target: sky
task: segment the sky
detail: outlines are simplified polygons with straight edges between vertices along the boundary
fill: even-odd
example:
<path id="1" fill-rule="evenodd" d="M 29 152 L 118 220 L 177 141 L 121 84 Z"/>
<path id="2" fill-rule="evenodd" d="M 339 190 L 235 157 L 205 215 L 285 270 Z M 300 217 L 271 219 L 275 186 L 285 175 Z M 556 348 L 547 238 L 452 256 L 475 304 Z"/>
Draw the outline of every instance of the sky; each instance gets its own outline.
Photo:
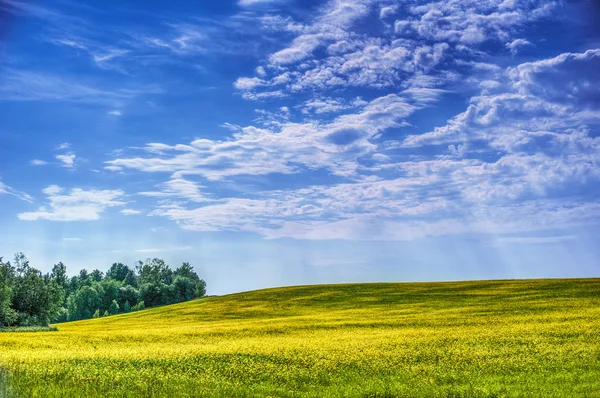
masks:
<path id="1" fill-rule="evenodd" d="M 15 252 L 25 252 L 34 266 L 45 272 L 62 260 L 73 275 L 83 268 L 106 270 L 114 261 L 129 264 L 152 257 L 163 258 L 174 267 L 188 260 L 207 283 L 209 295 L 276 286 L 321 283 L 575 277 L 600 277 L 600 14 L 600 3 L 594 0 L 293 0 L 145 1 L 0 0 L 0 255 L 10 260 Z"/>

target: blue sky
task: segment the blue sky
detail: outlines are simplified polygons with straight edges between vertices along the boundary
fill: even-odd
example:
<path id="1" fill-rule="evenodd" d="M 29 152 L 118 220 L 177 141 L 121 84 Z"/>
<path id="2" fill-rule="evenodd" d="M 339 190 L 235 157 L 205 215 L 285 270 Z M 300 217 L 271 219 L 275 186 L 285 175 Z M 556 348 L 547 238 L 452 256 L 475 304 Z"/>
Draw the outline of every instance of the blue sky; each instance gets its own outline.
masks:
<path id="1" fill-rule="evenodd" d="M 600 6 L 593 0 L 446 0 L 435 2 L 412 0 L 376 0 L 119 1 L 93 2 L 0 0 L 0 256 L 22 251 L 44 272 L 62 260 L 73 274 L 82 268 L 106 270 L 112 262 L 161 257 L 173 265 L 189 260 L 207 281 L 209 293 L 218 294 L 271 286 L 314 283 L 600 276 L 600 83 Z"/>

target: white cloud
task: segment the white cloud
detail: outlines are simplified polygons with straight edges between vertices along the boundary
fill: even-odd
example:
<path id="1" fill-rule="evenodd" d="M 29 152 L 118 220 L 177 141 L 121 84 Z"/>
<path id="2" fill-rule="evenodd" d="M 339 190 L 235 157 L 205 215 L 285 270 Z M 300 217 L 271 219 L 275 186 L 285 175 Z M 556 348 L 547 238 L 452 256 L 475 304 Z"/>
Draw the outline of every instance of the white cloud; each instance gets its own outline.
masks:
<path id="1" fill-rule="evenodd" d="M 244 7 L 248 7 L 252 6 L 270 4 L 283 2 L 285 0 L 238 0 L 238 5 Z"/>
<path id="2" fill-rule="evenodd" d="M 106 162 L 109 170 L 134 169 L 150 172 L 168 172 L 175 173 L 174 178 L 179 179 L 187 175 L 201 175 L 211 180 L 219 180 L 228 176 L 269 174 L 274 172 L 286 174 L 297 173 L 305 169 L 329 169 L 333 174 L 349 176 L 355 174 L 357 166 L 356 157 L 371 153 L 377 147 L 369 140 L 385 129 L 402 126 L 404 119 L 425 105 L 421 104 L 409 93 L 406 97 L 392 94 L 380 97 L 363 106 L 358 113 L 340 115 L 329 123 L 320 124 L 312 122 L 301 123 L 283 122 L 277 124 L 272 128 L 244 127 L 227 140 L 220 141 L 204 139 L 198 139 L 187 145 L 177 145 L 173 146 L 157 143 L 148 144 L 145 149 L 146 153 L 156 156 L 144 157 L 123 157 Z"/>
<path id="3" fill-rule="evenodd" d="M 75 154 L 66 154 L 62 155 L 57 155 L 56 158 L 57 159 L 62 162 L 62 167 L 69 168 L 73 168 L 75 164 L 75 160 L 76 156 Z"/>
<path id="4" fill-rule="evenodd" d="M 75 237 L 63 237 L 62 240 L 66 242 L 79 242 L 83 241 L 83 239 Z"/>
<path id="5" fill-rule="evenodd" d="M 26 221 L 44 220 L 57 221 L 81 221 L 98 220 L 100 216 L 107 208 L 123 206 L 125 202 L 119 200 L 125 195 L 123 191 L 119 190 L 85 190 L 78 188 L 74 188 L 67 192 L 62 188 L 56 185 L 50 185 L 41 191 L 47 196 L 48 203 L 48 207 L 41 207 L 37 212 L 26 212 L 18 214 L 18 219 Z"/>
<path id="6" fill-rule="evenodd" d="M 120 211 L 123 215 L 128 216 L 141 214 L 142 212 L 138 210 L 130 209 L 124 209 Z"/>
<path id="7" fill-rule="evenodd" d="M 48 163 L 47 161 L 36 159 L 34 159 L 30 161 L 30 164 L 36 166 L 40 166 L 47 165 Z"/>
<path id="8" fill-rule="evenodd" d="M 600 223 L 600 203 L 571 194 L 600 181 L 600 139 L 592 133 L 600 126 L 600 89 L 593 82 L 600 63 L 600 49 L 578 54 L 563 54 L 555 58 L 522 64 L 503 71 L 482 63 L 463 63 L 460 67 L 471 67 L 486 76 L 476 84 L 483 90 L 471 99 L 465 111 L 450 119 L 446 125 L 422 134 L 409 136 L 400 143 L 381 139 L 388 130 L 406 127 L 406 119 L 415 112 L 436 103 L 448 90 L 431 86 L 429 77 L 416 77 L 400 92 L 357 103 L 348 100 L 316 95 L 296 107 L 309 114 L 346 113 L 324 120 L 289 121 L 289 112 L 261 112 L 267 126 L 236 127 L 228 140 L 197 139 L 186 145 L 149 144 L 137 156 L 123 156 L 107 162 L 107 168 L 169 173 L 169 178 L 156 192 L 142 193 L 159 198 L 151 214 L 171 219 L 184 229 L 208 231 L 247 231 L 269 238 L 399 240 L 450 234 L 523 234 Z M 218 183 L 230 181 L 244 175 L 309 173 L 324 169 L 347 182 L 328 186 L 314 185 L 296 189 L 252 192 L 239 197 L 206 197 L 195 178 L 204 178 Z M 411 53 L 412 62 L 422 66 L 437 62 L 434 45 Z M 541 238 L 531 239 L 529 243 L 545 243 L 544 233 Z M 414 147 L 431 146 L 415 155 Z"/>
<path id="9" fill-rule="evenodd" d="M 437 78 L 437 85 L 447 85 L 461 78 L 446 61 L 451 58 L 455 62 L 472 62 L 474 58 L 481 58 L 480 43 L 492 41 L 503 43 L 513 52 L 529 42 L 515 37 L 528 23 L 544 18 L 550 18 L 550 11 L 559 6 L 559 2 L 552 0 L 544 1 L 528 0 L 512 4 L 502 0 L 453 0 L 403 5 L 386 3 L 379 10 L 379 20 L 373 20 L 373 13 L 377 0 L 360 0 L 354 1 L 330 0 L 321 8 L 310 24 L 300 26 L 281 16 L 268 18 L 269 29 L 278 29 L 295 35 L 290 44 L 268 56 L 266 67 L 262 66 L 256 72 L 258 77 L 240 77 L 234 86 L 242 92 L 245 99 L 263 99 L 262 91 L 274 92 L 274 86 L 281 95 L 289 95 L 298 91 L 323 90 L 334 87 L 360 87 L 393 88 L 420 77 L 425 73 Z M 383 24 L 391 28 L 378 30 L 372 35 L 357 32 L 355 26 L 358 22 L 369 25 Z M 314 57 L 315 51 L 326 48 L 328 54 L 324 57 Z M 436 88 L 431 79 L 429 88 Z M 390 24 L 396 18 L 393 31 Z"/>
<path id="10" fill-rule="evenodd" d="M 155 197 L 161 197 L 165 198 L 172 197 L 179 199 L 184 199 L 195 202 L 204 202 L 210 200 L 209 198 L 200 191 L 201 186 L 194 182 L 181 178 L 174 178 L 161 185 L 162 190 L 158 191 L 152 191 L 140 192 L 140 195 Z"/>
<path id="11" fill-rule="evenodd" d="M 142 87 L 116 88 L 114 89 L 96 86 L 69 78 L 69 79 L 57 75 L 40 72 L 2 68 L 3 88 L 0 92 L 0 99 L 15 101 L 36 101 L 86 103 L 113 106 L 115 102 L 130 99 L 147 94 L 155 94 L 163 91 L 155 85 L 146 85 Z"/>
<path id="12" fill-rule="evenodd" d="M 363 107 L 370 104 L 359 96 L 352 100 L 346 100 L 342 98 L 331 98 L 323 97 L 321 98 L 314 98 L 305 102 L 301 107 L 303 113 L 309 113 L 313 112 L 316 114 L 333 113 L 337 113 L 341 111 Z"/>
<path id="13" fill-rule="evenodd" d="M 0 195 L 6 194 L 14 196 L 22 200 L 29 202 L 33 202 L 33 198 L 29 195 L 23 192 L 18 191 L 5 184 L 0 180 Z"/>
<path id="14" fill-rule="evenodd" d="M 522 47 L 526 46 L 530 46 L 533 44 L 528 41 L 524 39 L 516 39 L 506 44 L 506 48 L 509 49 L 512 54 L 515 55 L 517 54 L 519 48 Z"/>
<path id="15" fill-rule="evenodd" d="M 134 252 L 139 253 L 156 253 L 160 252 L 179 251 L 185 251 L 192 250 L 193 248 L 189 246 L 181 246 L 179 247 L 157 248 L 138 249 L 134 250 Z M 123 251 L 125 250 L 119 250 L 119 252 Z"/>
<path id="16" fill-rule="evenodd" d="M 499 237 L 493 240 L 493 245 L 520 244 L 553 244 L 568 241 L 572 241 L 577 239 L 577 237 L 573 235 L 561 235 L 557 236 L 517 236 Z"/>
<path id="17" fill-rule="evenodd" d="M 265 84 L 266 83 L 262 80 L 258 78 L 250 78 L 240 77 L 242 78 L 238 78 L 234 84 L 234 87 L 241 90 L 250 90 Z"/>
<path id="18" fill-rule="evenodd" d="M 203 231 L 243 231 L 256 233 L 268 238 L 291 237 L 301 239 L 397 240 L 410 240 L 426 236 L 438 236 L 452 234 L 500 234 L 539 231 L 600 222 L 600 202 L 574 203 L 561 200 L 527 201 L 520 203 L 491 203 L 479 202 L 475 205 L 466 206 L 446 198 L 451 193 L 469 185 L 469 180 L 465 179 L 450 181 L 441 189 L 439 185 L 444 179 L 436 178 L 426 178 L 418 177 L 367 183 L 344 184 L 326 187 L 309 187 L 292 191 L 272 191 L 256 199 L 231 198 L 194 208 L 186 208 L 176 204 L 159 206 L 152 214 L 174 220 L 184 229 Z M 425 199 L 421 196 L 429 194 Z"/>
<path id="19" fill-rule="evenodd" d="M 122 114 L 123 113 L 119 110 L 112 110 L 107 112 L 108 115 L 117 116 L 121 116 Z"/>

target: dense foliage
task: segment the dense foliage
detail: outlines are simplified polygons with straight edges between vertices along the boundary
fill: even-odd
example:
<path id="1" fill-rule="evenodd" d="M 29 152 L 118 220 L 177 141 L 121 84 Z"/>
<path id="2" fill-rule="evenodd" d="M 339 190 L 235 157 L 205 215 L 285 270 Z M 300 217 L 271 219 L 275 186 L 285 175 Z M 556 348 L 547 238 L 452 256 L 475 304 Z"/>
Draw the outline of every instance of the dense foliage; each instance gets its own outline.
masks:
<path id="1" fill-rule="evenodd" d="M 190 264 L 185 262 L 178 268 L 173 270 L 161 259 L 156 258 L 138 262 L 135 266 L 130 267 L 121 263 L 114 263 L 105 274 L 97 269 L 90 272 L 83 268 L 76 276 L 69 277 L 65 265 L 61 262 L 53 266 L 52 273 L 44 274 L 29 265 L 29 261 L 23 253 L 18 253 L 15 257 L 13 263 L 0 261 L 0 327 L 46 325 L 50 322 L 60 322 L 112 315 L 156 306 L 177 303 L 204 296 L 206 291 L 206 284 L 196 273 Z"/>

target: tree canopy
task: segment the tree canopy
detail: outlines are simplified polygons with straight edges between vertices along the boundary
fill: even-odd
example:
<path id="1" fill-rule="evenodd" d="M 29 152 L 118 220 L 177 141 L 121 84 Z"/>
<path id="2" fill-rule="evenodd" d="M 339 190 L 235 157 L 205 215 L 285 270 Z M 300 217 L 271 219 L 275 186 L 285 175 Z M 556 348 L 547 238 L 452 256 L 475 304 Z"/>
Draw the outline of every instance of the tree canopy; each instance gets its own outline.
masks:
<path id="1" fill-rule="evenodd" d="M 50 273 L 44 274 L 31 266 L 26 256 L 22 253 L 17 253 L 12 263 L 6 262 L 0 256 L 0 327 L 46 325 L 51 322 L 63 322 L 117 314 L 156 306 L 181 302 L 204 296 L 206 292 L 206 283 L 196 273 L 190 263 L 186 262 L 174 270 L 162 259 L 156 258 L 139 261 L 131 267 L 121 263 L 115 263 L 106 271 L 81 269 L 77 275 L 69 277 L 66 266 L 61 262 L 54 265 Z"/>

